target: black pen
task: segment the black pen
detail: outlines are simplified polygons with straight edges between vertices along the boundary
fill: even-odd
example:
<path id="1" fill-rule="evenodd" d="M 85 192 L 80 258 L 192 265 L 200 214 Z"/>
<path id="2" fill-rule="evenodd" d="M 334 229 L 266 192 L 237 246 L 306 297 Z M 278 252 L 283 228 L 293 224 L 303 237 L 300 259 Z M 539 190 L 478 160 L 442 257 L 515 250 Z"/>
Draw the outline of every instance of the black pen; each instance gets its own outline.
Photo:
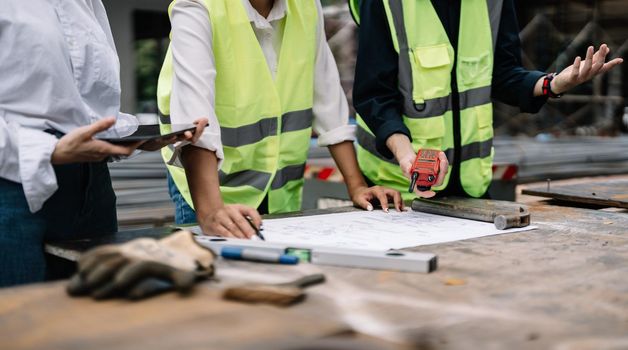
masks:
<path id="1" fill-rule="evenodd" d="M 255 231 L 256 236 L 262 240 L 263 241 L 265 241 L 265 238 L 259 229 L 255 226 L 251 217 L 247 216 L 246 217 L 246 218 L 250 225 Z"/>

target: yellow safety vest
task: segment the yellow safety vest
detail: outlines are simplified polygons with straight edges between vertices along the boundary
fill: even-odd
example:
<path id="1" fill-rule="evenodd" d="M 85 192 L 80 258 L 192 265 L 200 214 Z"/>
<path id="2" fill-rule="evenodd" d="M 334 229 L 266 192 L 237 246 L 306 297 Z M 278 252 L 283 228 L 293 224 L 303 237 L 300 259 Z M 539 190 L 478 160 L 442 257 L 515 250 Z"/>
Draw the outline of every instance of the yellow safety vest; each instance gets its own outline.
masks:
<path id="1" fill-rule="evenodd" d="M 219 175 L 222 198 L 226 204 L 243 204 L 257 208 L 267 194 L 269 213 L 287 212 L 300 210 L 302 198 L 303 178 L 311 137 L 314 75 L 318 13 L 314 0 L 287 0 L 287 14 L 283 24 L 284 33 L 276 77 L 274 81 L 245 9 L 240 0 L 204 0 L 209 14 L 213 36 L 213 51 L 217 72 L 215 84 L 215 109 L 221 129 L 221 137 L 225 157 Z M 160 74 L 158 86 L 158 100 L 163 132 L 168 130 L 173 71 L 172 55 L 169 49 Z M 189 205 L 193 204 L 183 168 L 168 165 L 168 169 L 177 187 Z M 172 150 L 164 147 L 162 154 L 165 161 L 171 158 Z"/>
<path id="2" fill-rule="evenodd" d="M 445 152 L 450 163 L 454 164 L 453 108 L 460 110 L 460 133 L 461 137 L 460 162 L 460 181 L 465 192 L 472 197 L 480 197 L 486 192 L 492 179 L 493 141 L 493 125 L 491 95 L 494 50 L 503 0 L 461 0 L 461 10 L 458 48 L 454 49 L 430 0 L 383 0 L 395 49 L 399 54 L 399 70 L 398 85 L 403 98 L 403 122 L 410 129 L 414 151 L 424 148 L 438 149 Z M 377 184 L 391 187 L 401 191 L 407 200 L 414 196 L 407 193 L 408 179 L 403 176 L 396 161 L 380 154 L 375 148 L 375 137 L 363 120 L 358 115 L 358 158 L 360 166 L 365 175 Z M 355 19 L 359 23 L 359 0 L 350 0 L 350 8 Z M 456 65 L 457 90 L 451 91 L 451 75 Z M 450 170 L 442 186 L 433 189 L 437 191 L 444 189 L 449 182 Z M 458 96 L 458 104 L 454 107 L 454 95 Z"/>

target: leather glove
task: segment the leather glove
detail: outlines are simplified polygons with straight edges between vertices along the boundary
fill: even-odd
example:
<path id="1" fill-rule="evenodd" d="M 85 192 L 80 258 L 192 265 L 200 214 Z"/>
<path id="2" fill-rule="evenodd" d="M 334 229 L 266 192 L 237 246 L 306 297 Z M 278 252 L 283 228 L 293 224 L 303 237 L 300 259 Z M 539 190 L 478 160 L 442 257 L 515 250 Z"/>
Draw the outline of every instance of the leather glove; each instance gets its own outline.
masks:
<path id="1" fill-rule="evenodd" d="M 92 249 L 81 256 L 78 262 L 78 271 L 72 278 L 67 288 L 68 293 L 73 296 L 90 295 L 96 299 L 104 299 L 114 297 L 124 297 L 132 299 L 138 299 L 175 289 L 181 293 L 189 292 L 197 281 L 211 277 L 214 272 L 213 264 L 215 257 L 212 251 L 200 245 L 195 241 L 192 233 L 188 231 L 180 231 L 159 240 L 144 238 L 136 239 L 124 244 L 103 246 Z"/>

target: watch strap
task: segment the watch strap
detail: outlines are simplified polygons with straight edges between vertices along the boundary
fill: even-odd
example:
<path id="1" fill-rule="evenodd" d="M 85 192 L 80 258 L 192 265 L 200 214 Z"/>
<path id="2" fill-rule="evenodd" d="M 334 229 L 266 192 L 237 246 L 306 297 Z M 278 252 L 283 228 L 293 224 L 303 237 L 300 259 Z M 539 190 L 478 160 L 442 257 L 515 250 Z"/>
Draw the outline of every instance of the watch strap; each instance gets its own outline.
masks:
<path id="1" fill-rule="evenodd" d="M 555 78 L 556 74 L 557 73 L 548 73 L 544 78 L 542 84 L 542 95 L 551 98 L 559 98 L 563 95 L 561 94 L 557 94 L 552 91 L 551 86 L 551 81 Z"/>

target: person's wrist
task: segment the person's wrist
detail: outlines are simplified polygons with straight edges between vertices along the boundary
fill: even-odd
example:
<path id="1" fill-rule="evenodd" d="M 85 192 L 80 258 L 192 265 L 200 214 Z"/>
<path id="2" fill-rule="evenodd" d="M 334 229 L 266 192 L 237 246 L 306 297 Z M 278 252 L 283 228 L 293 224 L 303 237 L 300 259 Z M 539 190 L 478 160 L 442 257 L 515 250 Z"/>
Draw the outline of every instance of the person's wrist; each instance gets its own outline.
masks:
<path id="1" fill-rule="evenodd" d="M 550 83 L 550 89 L 553 94 L 558 95 L 562 95 L 566 90 L 567 89 L 563 89 L 562 84 L 560 84 L 560 80 L 559 75 L 556 75 L 552 80 Z"/>
<path id="2" fill-rule="evenodd" d="M 360 191 L 361 189 L 368 188 L 368 185 L 363 181 L 352 181 L 354 182 L 347 183 L 347 188 L 350 198 L 352 198 L 357 195 Z"/>
<path id="3" fill-rule="evenodd" d="M 210 221 L 216 213 L 223 209 L 225 205 L 222 200 L 216 201 L 211 200 L 212 204 L 205 206 L 198 206 L 196 211 L 199 223 L 206 223 L 206 221 Z"/>
<path id="4" fill-rule="evenodd" d="M 416 152 L 414 150 L 411 146 L 407 147 L 406 147 L 398 151 L 395 155 L 395 157 L 400 164 L 404 162 L 404 161 L 408 161 L 412 162 L 416 156 Z"/>
<path id="5" fill-rule="evenodd" d="M 57 146 L 56 146 L 51 154 L 50 158 L 51 164 L 56 165 L 60 165 L 68 163 L 68 156 L 61 146 L 60 148 L 58 143 Z"/>
<path id="6" fill-rule="evenodd" d="M 409 153 L 413 152 L 412 146 L 410 140 L 407 135 L 399 133 L 395 133 L 387 139 L 386 144 L 393 154 L 398 162 L 402 159 Z"/>
<path id="7" fill-rule="evenodd" d="M 560 77 L 555 73 L 549 73 L 543 77 L 542 82 L 542 96 L 553 98 L 560 98 L 562 95 L 562 87 L 560 87 Z"/>

